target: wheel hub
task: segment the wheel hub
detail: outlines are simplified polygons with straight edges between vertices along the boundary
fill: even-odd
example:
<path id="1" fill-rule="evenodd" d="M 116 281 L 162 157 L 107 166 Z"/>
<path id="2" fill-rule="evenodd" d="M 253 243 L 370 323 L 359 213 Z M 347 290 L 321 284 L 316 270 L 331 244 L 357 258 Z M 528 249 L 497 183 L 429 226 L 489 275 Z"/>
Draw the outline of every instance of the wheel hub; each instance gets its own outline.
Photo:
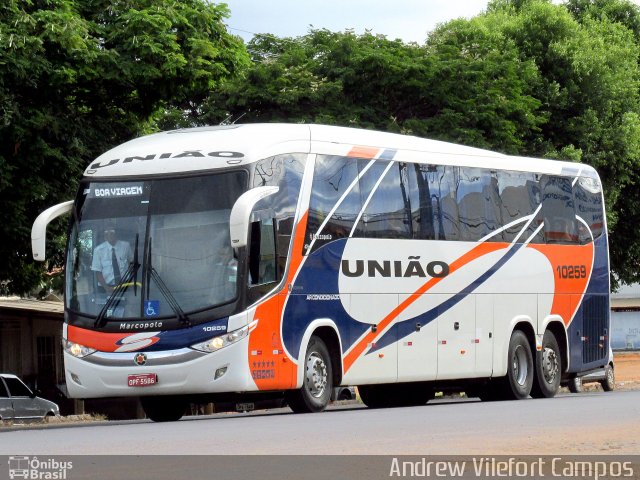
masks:
<path id="1" fill-rule="evenodd" d="M 313 397 L 318 398 L 324 394 L 327 383 L 327 368 L 325 363 L 321 356 L 315 352 L 312 352 L 307 359 L 306 372 L 306 383 L 308 391 Z"/>
<path id="2" fill-rule="evenodd" d="M 526 383 L 528 372 L 527 357 L 524 348 L 519 344 L 514 351 L 512 359 L 512 364 L 514 377 L 517 383 L 522 386 Z"/>
<path id="3" fill-rule="evenodd" d="M 558 358 L 555 351 L 550 348 L 544 348 L 543 352 L 542 365 L 542 370 L 545 381 L 550 384 L 554 383 L 556 379 L 559 372 Z"/>

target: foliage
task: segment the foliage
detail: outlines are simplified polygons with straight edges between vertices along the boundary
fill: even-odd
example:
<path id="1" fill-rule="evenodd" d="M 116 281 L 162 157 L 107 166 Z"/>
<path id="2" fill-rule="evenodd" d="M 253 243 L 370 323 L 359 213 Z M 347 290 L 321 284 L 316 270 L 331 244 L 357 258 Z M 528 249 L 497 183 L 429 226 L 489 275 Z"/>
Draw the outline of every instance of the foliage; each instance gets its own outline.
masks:
<path id="1" fill-rule="evenodd" d="M 0 182 L 0 236 L 0 294 L 29 292 L 43 279 L 44 268 L 30 259 L 30 227 L 37 214 L 48 206 L 72 197 L 84 166 L 100 153 L 150 127 L 160 110 L 195 110 L 205 96 L 225 79 L 247 65 L 248 57 L 241 40 L 227 33 L 223 20 L 229 13 L 225 5 L 213 5 L 203 0 L 4 0 L 0 6 Z M 49 268 L 60 264 L 61 244 L 59 237 L 64 233 L 64 222 L 58 222 L 50 227 L 55 240 L 48 245 L 53 255 Z"/>

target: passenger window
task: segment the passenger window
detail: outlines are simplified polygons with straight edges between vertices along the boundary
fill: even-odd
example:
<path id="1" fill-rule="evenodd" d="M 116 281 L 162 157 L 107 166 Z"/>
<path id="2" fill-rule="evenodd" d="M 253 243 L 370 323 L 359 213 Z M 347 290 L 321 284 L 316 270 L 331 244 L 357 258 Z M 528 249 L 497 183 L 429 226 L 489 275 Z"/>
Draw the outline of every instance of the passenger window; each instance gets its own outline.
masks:
<path id="1" fill-rule="evenodd" d="M 23 382 L 16 378 L 6 377 L 4 379 L 10 392 L 11 396 L 16 397 L 27 397 L 31 395 L 31 392 L 28 388 Z"/>
<path id="2" fill-rule="evenodd" d="M 408 171 L 410 190 L 411 219 L 412 223 L 413 238 L 418 239 L 432 240 L 436 238 L 435 227 L 437 205 L 434 204 L 434 198 L 438 189 L 436 184 L 432 183 L 437 177 L 436 173 L 438 166 L 419 164 L 415 163 L 408 166 Z"/>
<path id="3" fill-rule="evenodd" d="M 427 238 L 430 234 L 430 229 L 433 228 L 433 238 L 437 240 L 460 240 L 460 231 L 458 207 L 456 200 L 457 170 L 450 166 L 420 165 L 418 175 L 422 175 L 423 180 L 417 180 L 419 188 L 421 182 L 423 187 L 428 189 L 423 192 L 416 205 L 412 203 L 412 208 L 415 213 L 417 205 L 420 210 L 420 226 L 416 229 L 418 238 Z M 430 226 L 426 217 L 430 210 L 434 218 Z M 431 202 L 430 209 L 427 201 Z M 419 237 L 423 234 L 427 237 Z"/>
<path id="4" fill-rule="evenodd" d="M 549 176 L 543 175 L 540 181 L 540 185 L 542 196 L 542 212 L 544 224 L 543 230 L 546 243 L 557 244 L 567 244 L 578 243 L 578 236 L 575 215 L 571 181 L 568 177 Z"/>
<path id="5" fill-rule="evenodd" d="M 530 238 L 542 221 L 541 217 L 532 220 L 527 230 L 519 235 L 529 220 L 517 221 L 534 213 L 540 203 L 540 193 L 539 186 L 534 174 L 514 171 L 499 171 L 498 176 L 498 183 L 502 221 L 504 226 L 515 223 L 503 231 L 503 239 L 507 242 L 513 242 L 517 237 L 519 242 L 524 242 Z M 530 242 L 535 243 L 543 243 L 544 239 L 540 231 Z"/>
<path id="6" fill-rule="evenodd" d="M 317 155 L 316 160 L 305 242 L 304 254 L 308 254 L 317 249 L 321 246 L 337 239 L 348 237 L 362 206 L 358 178 L 359 172 L 358 159 L 336 156 Z"/>
<path id="7" fill-rule="evenodd" d="M 578 223 L 579 235 L 579 240 L 581 244 L 589 243 L 592 239 L 596 239 L 601 236 L 604 226 L 604 216 L 601 187 L 598 181 L 594 178 L 580 177 L 576 183 L 574 190 L 574 195 L 576 207 L 576 214 L 587 224 Z"/>
<path id="8" fill-rule="evenodd" d="M 497 229 L 500 224 L 500 212 L 497 179 L 488 171 L 477 168 L 462 167 L 458 169 L 458 179 L 456 192 L 460 224 L 461 241 L 477 241 Z M 499 241 L 503 238 L 498 234 L 491 239 Z"/>
<path id="9" fill-rule="evenodd" d="M 356 230 L 356 235 L 371 238 L 412 238 L 410 218 L 409 193 L 408 179 L 406 173 L 406 167 L 405 163 L 376 161 L 363 175 L 360 182 L 364 212 Z"/>

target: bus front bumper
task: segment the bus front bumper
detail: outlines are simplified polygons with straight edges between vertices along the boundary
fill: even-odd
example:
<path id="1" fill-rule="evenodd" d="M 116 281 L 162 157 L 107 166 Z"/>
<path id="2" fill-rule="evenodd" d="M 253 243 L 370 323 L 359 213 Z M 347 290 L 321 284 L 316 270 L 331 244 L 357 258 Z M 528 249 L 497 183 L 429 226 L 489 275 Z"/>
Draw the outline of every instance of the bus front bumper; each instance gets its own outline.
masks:
<path id="1" fill-rule="evenodd" d="M 257 387 L 251 378 L 248 361 L 248 337 L 215 352 L 206 353 L 188 348 L 167 351 L 114 353 L 104 352 L 97 352 L 82 358 L 77 358 L 65 351 L 64 356 L 67 390 L 71 398 L 92 398 L 159 395 L 173 395 L 255 391 Z"/>

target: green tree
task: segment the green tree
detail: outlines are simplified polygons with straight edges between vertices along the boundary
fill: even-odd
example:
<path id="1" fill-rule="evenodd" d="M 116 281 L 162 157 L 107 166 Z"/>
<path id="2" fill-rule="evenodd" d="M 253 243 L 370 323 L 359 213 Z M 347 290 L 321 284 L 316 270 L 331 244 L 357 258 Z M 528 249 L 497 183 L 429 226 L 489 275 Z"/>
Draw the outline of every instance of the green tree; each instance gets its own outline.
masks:
<path id="1" fill-rule="evenodd" d="M 640 205 L 640 195 L 635 184 L 640 168 L 640 107 L 637 33 L 635 29 L 638 7 L 621 0 L 572 1 L 566 5 L 554 5 L 547 1 L 531 0 L 522 2 L 493 1 L 484 19 L 516 45 L 522 58 L 533 61 L 539 73 L 540 82 L 532 84 L 531 94 L 543 103 L 541 109 L 547 119 L 536 139 L 523 150 L 525 154 L 582 161 L 596 167 L 604 183 L 609 225 L 611 262 L 617 278 L 625 282 L 640 281 L 640 235 L 634 225 L 640 218 L 640 212 L 634 205 Z M 636 12 L 631 16 L 620 12 Z"/>
<path id="2" fill-rule="evenodd" d="M 335 33 L 324 30 L 313 30 L 308 35 L 297 38 L 278 38 L 272 35 L 258 35 L 247 45 L 253 61 L 251 68 L 240 78 L 223 86 L 212 95 L 203 109 L 202 121 L 213 122 L 223 120 L 228 114 L 235 118 L 244 114 L 242 121 L 274 121 L 315 122 L 397 130 L 403 119 L 411 116 L 417 99 L 421 94 L 421 80 L 428 66 L 422 63 L 424 52 L 416 45 L 408 45 L 370 34 L 359 35 L 349 32 Z"/>
<path id="3" fill-rule="evenodd" d="M 30 227 L 37 214 L 50 205 L 72 197 L 83 167 L 101 152 L 149 128 L 162 111 L 195 111 L 209 92 L 248 63 L 248 56 L 242 40 L 229 34 L 223 22 L 228 15 L 227 5 L 216 5 L 200 0 L 5 0 L 0 7 L 0 185 L 0 259 L 0 293 L 26 293 L 43 280 L 43 266 L 32 261 L 30 253 Z M 53 261 L 49 262 L 49 269 L 59 265 L 64 221 L 53 225 Z"/>
<path id="4" fill-rule="evenodd" d="M 211 123 L 219 122 L 229 115 L 233 118 L 242 116 L 242 121 L 279 121 L 314 122 L 371 128 L 422 135 L 484 147 L 492 147 L 516 153 L 541 120 L 536 113 L 539 102 L 525 92 L 527 83 L 536 73 L 531 62 L 521 61 L 514 47 L 501 49 L 505 41 L 486 30 L 479 31 L 465 25 L 468 34 L 474 36 L 481 45 L 462 52 L 461 43 L 442 34 L 440 40 L 426 46 L 408 44 L 367 33 L 360 36 L 348 31 L 336 33 L 323 30 L 312 30 L 306 35 L 295 39 L 261 35 L 254 38 L 248 47 L 253 61 L 251 68 L 241 77 L 221 87 L 204 106 L 202 120 Z"/>

